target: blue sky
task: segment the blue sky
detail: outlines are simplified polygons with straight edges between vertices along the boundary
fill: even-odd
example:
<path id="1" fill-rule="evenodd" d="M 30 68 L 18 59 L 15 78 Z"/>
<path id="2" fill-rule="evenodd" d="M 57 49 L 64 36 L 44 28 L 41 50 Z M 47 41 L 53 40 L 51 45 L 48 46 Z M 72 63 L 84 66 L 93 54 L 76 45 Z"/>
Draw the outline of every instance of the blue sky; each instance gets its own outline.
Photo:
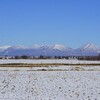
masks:
<path id="1" fill-rule="evenodd" d="M 88 43 L 92 43 L 96 44 L 100 46 L 100 0 L 0 0 L 0 45 L 24 45 L 43 44 L 61 44 L 75 48 L 79 47 L 84 44 Z"/>

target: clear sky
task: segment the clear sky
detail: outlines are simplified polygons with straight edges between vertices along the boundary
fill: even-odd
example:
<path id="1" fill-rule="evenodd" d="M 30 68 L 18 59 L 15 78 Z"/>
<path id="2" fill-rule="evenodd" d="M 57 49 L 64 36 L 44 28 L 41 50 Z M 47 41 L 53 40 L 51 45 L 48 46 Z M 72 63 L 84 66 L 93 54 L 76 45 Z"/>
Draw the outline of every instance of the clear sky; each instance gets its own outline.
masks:
<path id="1" fill-rule="evenodd" d="M 100 46 L 100 0 L 0 0 L 0 45 L 24 45 L 43 44 L 61 44 L 75 48 L 79 47 L 84 44 L 88 43 L 92 43 L 96 44 Z"/>

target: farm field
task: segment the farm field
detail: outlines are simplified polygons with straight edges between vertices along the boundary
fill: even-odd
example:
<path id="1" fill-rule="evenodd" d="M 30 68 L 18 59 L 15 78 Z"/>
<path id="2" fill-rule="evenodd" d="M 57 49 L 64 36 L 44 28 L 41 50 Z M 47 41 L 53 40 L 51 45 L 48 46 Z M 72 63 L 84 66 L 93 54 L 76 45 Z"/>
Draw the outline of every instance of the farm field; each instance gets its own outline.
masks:
<path id="1" fill-rule="evenodd" d="M 0 67 L 0 100 L 99 100 L 100 98 L 100 66 L 54 66 L 40 67 L 10 67 L 10 64 L 9 67 Z M 38 63 L 54 63 L 55 61 L 55 60 L 35 60 L 37 61 L 31 60 L 0 60 L 0 64 L 21 63 L 37 64 Z M 79 64 L 77 63 L 88 64 L 86 63 L 93 64 L 99 64 L 99 61 L 85 61 L 69 60 L 71 61 L 65 60 L 57 60 L 56 59 L 56 63 L 72 63 Z"/>
<path id="2" fill-rule="evenodd" d="M 48 59 L 42 60 L 44 59 L 30 60 L 26 60 L 28 59 L 24 60 L 22 59 L 16 60 L 12 59 L 14 60 L 8 59 L 2 60 L 1 58 L 0 63 L 0 64 L 4 64 L 15 63 L 21 63 L 34 64 L 51 64 L 49 63 L 53 64 L 51 63 L 65 64 L 100 64 L 100 61 L 93 61 L 79 60 L 73 60 L 59 59 Z"/>
<path id="3" fill-rule="evenodd" d="M 66 71 L 45 71 L 37 71 L 33 72 L 27 71 L 6 71 L 8 72 L 1 71 L 0 74 L 0 100 L 99 100 L 100 98 L 100 72 L 96 71 L 95 72 L 93 71 L 89 72 L 87 71 L 85 72 L 75 71 L 69 72 L 71 71 L 66 72 Z"/>

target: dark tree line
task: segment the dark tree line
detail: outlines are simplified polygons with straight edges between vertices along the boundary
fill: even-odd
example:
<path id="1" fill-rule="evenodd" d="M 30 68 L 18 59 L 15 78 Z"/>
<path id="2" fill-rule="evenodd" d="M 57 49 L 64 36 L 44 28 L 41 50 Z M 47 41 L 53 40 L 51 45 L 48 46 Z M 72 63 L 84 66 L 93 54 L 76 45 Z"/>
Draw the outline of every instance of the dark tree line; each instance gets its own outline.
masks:
<path id="1" fill-rule="evenodd" d="M 100 60 L 100 54 L 97 56 L 42 56 L 44 55 L 36 56 L 29 56 L 25 55 L 19 56 L 15 56 L 11 57 L 7 56 L 7 55 L 2 57 L 1 55 L 0 59 L 71 59 L 84 60 Z"/>

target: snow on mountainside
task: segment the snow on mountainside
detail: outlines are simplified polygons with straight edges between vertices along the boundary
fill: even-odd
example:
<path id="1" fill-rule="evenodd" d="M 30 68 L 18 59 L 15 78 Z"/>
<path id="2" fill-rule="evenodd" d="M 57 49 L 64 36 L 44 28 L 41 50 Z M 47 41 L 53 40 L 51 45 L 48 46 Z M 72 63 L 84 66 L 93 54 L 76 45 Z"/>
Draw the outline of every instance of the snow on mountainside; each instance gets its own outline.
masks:
<path id="1" fill-rule="evenodd" d="M 9 48 L 10 47 L 12 46 L 1 46 L 0 49 L 0 51 L 3 51 Z"/>
<path id="2" fill-rule="evenodd" d="M 92 43 L 88 44 L 87 44 L 80 48 L 82 50 L 92 51 L 96 51 L 100 50 L 100 48 L 94 44 L 90 44 Z"/>
<path id="3" fill-rule="evenodd" d="M 90 43 L 88 44 L 87 44 L 83 46 L 82 47 L 75 50 L 76 55 L 81 55 L 84 56 L 82 55 L 87 56 L 97 56 L 100 50 L 100 48 L 94 44 Z"/>
<path id="4" fill-rule="evenodd" d="M 51 49 L 60 50 L 63 51 L 63 50 L 66 50 L 67 48 L 64 45 L 55 44 L 55 45 L 51 46 Z M 69 48 L 68 49 L 69 49 Z"/>
<path id="5" fill-rule="evenodd" d="M 37 49 L 41 47 L 42 46 L 44 45 L 39 45 L 35 44 L 30 47 L 32 49 Z"/>
<path id="6" fill-rule="evenodd" d="M 12 46 L 1 46 L 0 49 L 0 54 L 2 57 L 3 52 Z"/>
<path id="7" fill-rule="evenodd" d="M 90 43 L 91 44 L 87 44 L 83 46 L 82 47 L 77 49 L 73 49 L 68 47 L 66 47 L 63 45 L 58 44 L 52 45 L 48 46 L 50 45 L 35 45 L 28 47 L 18 45 L 20 46 L 1 46 L 0 49 L 0 53 L 1 57 L 3 55 L 13 56 L 20 55 L 31 55 L 38 56 L 42 55 L 49 56 L 66 56 L 70 55 L 83 56 L 81 55 L 87 56 L 92 55 L 90 56 L 98 55 L 100 53 L 100 49 L 99 47 L 95 45 Z"/>

